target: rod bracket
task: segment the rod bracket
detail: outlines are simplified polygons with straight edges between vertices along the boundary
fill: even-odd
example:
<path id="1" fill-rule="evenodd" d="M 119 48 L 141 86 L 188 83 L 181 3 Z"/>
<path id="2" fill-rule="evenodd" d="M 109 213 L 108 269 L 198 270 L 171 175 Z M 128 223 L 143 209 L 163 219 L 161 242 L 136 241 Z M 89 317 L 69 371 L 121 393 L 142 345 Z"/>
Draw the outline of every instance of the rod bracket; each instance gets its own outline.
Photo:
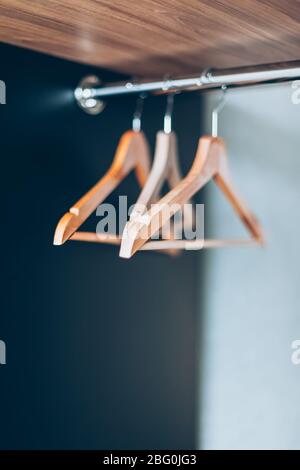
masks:
<path id="1" fill-rule="evenodd" d="M 79 107 L 87 113 L 91 115 L 95 115 L 100 114 L 104 110 L 105 106 L 105 102 L 101 99 L 95 96 L 95 89 L 101 85 L 101 82 L 97 76 L 93 75 L 90 75 L 83 78 L 79 83 L 74 92 L 75 99 Z"/>

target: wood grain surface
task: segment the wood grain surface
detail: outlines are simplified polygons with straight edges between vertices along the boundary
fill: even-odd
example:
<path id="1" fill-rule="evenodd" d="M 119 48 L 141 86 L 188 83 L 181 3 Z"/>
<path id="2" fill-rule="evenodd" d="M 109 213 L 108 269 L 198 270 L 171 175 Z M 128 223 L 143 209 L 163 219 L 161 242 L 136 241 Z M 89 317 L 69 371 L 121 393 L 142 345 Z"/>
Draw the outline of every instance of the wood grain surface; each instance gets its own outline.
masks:
<path id="1" fill-rule="evenodd" d="M 300 0 L 294 0 L 135 0 L 0 0 L 0 41 L 5 42 L 88 64 L 101 66 L 133 75 L 150 76 L 159 76 L 163 74 L 185 74 L 197 72 L 204 67 L 226 67 L 300 59 Z"/>

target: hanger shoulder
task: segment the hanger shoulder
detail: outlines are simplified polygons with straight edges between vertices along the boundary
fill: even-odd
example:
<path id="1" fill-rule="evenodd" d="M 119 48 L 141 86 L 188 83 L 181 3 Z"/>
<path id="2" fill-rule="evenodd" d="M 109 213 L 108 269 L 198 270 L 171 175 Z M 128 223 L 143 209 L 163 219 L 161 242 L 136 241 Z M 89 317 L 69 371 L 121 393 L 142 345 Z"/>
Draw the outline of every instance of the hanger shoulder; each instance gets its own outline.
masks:
<path id="1" fill-rule="evenodd" d="M 137 200 L 131 216 L 132 219 L 135 213 L 145 212 L 148 205 L 156 199 L 165 179 L 166 179 L 168 170 L 168 160 L 170 141 L 170 136 L 163 132 L 159 131 L 156 136 L 155 154 L 154 155 L 152 167 L 146 182 Z"/>
<path id="2" fill-rule="evenodd" d="M 170 188 L 174 188 L 182 180 L 182 176 L 179 163 L 178 150 L 176 133 L 172 133 L 171 138 L 170 153 L 169 160 L 170 164 L 169 167 L 168 182 Z M 193 226 L 193 221 L 194 209 L 191 200 L 187 200 L 184 215 L 184 226 L 185 230 L 192 230 Z M 174 227 L 176 230 L 176 223 Z"/>
<path id="3" fill-rule="evenodd" d="M 128 130 L 122 137 L 120 144 L 120 148 L 115 161 L 114 159 L 113 167 L 121 181 L 127 176 L 130 171 L 135 170 L 136 175 L 139 185 L 143 187 L 148 177 L 150 170 L 150 149 L 146 138 L 143 132 L 139 132 Z"/>
<path id="4" fill-rule="evenodd" d="M 182 176 L 179 163 L 178 150 L 177 139 L 176 135 L 173 131 L 170 135 L 169 153 L 168 158 L 168 172 L 167 179 L 170 189 L 174 187 L 182 180 Z"/>
<path id="5" fill-rule="evenodd" d="M 217 171 L 214 177 L 215 182 L 228 200 L 233 208 L 256 242 L 264 245 L 264 237 L 262 229 L 259 222 L 238 193 L 233 184 L 230 175 L 228 161 L 225 145 L 223 143 Z"/>

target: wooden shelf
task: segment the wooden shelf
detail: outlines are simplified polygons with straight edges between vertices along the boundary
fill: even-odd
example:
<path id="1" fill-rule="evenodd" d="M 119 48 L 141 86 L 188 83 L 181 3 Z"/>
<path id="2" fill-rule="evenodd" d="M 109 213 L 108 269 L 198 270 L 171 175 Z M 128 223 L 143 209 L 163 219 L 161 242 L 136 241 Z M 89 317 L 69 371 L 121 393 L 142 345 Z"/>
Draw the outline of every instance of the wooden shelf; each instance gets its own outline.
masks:
<path id="1" fill-rule="evenodd" d="M 5 42 L 88 64 L 100 66 L 132 75 L 159 76 L 168 73 L 173 75 L 194 73 L 205 67 L 230 67 L 300 59 L 300 0 L 225 0 L 221 1 L 203 0 L 105 0 L 101 1 L 89 0 L 0 0 L 0 40 Z"/>

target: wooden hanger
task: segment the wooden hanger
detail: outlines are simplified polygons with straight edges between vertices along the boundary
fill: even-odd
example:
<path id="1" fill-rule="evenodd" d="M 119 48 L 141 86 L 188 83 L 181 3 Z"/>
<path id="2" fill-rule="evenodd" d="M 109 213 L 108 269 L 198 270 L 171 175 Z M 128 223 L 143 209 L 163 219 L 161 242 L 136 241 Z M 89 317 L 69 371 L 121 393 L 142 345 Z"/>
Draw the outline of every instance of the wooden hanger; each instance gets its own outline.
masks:
<path id="1" fill-rule="evenodd" d="M 122 238 L 117 235 L 108 233 L 88 232 L 76 231 L 95 210 L 128 174 L 131 170 L 135 169 L 139 184 L 143 188 L 148 180 L 150 161 L 149 147 L 145 137 L 141 130 L 141 117 L 143 100 L 140 98 L 137 103 L 137 107 L 133 119 L 133 130 L 125 133 L 121 138 L 112 165 L 104 177 L 75 204 L 71 208 L 60 220 L 57 226 L 54 237 L 54 245 L 60 245 L 69 239 L 77 241 L 94 242 L 120 245 Z M 180 180 L 180 175 L 177 158 L 177 149 L 176 136 L 164 134 L 157 138 L 158 152 L 155 159 L 155 170 L 152 176 L 148 189 L 153 188 L 153 192 L 151 200 L 155 200 L 158 196 L 160 188 L 163 182 L 163 178 L 153 187 L 151 182 L 155 182 L 153 176 L 157 175 L 157 171 L 164 171 L 160 163 L 165 163 L 165 173 L 173 186 Z M 156 241 L 151 244 L 153 251 L 158 249 L 175 256 L 179 249 L 165 248 L 161 245 L 161 241 Z M 148 196 L 147 197 L 147 187 L 141 200 L 146 204 Z"/>
<path id="2" fill-rule="evenodd" d="M 150 157 L 149 148 L 145 137 L 143 133 L 130 130 L 122 135 L 111 167 L 101 180 L 94 186 L 75 204 L 70 209 L 60 220 L 56 228 L 54 238 L 54 245 L 60 245 L 64 243 L 69 239 L 87 241 L 89 235 L 92 239 L 95 234 L 88 232 L 77 232 L 77 230 L 87 219 L 106 198 L 121 182 L 132 170 L 135 170 L 136 176 L 139 184 L 143 188 L 150 170 Z"/>
<path id="3" fill-rule="evenodd" d="M 130 217 L 132 221 L 136 214 L 141 214 L 148 205 L 157 201 L 161 189 L 164 182 L 168 182 L 170 188 L 174 187 L 180 182 L 182 178 L 179 165 L 177 142 L 176 134 L 172 130 L 172 116 L 174 100 L 174 93 L 167 96 L 167 107 L 164 119 L 164 127 L 163 131 L 159 131 L 156 136 L 156 141 L 155 152 L 152 167 L 146 183 L 141 192 Z"/>
<path id="4" fill-rule="evenodd" d="M 177 138 L 174 132 L 167 133 L 163 131 L 159 131 L 156 136 L 156 140 L 155 153 L 152 167 L 146 183 L 142 190 L 140 195 L 130 215 L 130 218 L 124 229 L 121 241 L 121 253 L 122 251 L 122 244 L 127 236 L 127 232 L 132 228 L 134 222 L 138 220 L 147 210 L 150 204 L 158 201 L 161 188 L 164 182 L 168 182 L 170 189 L 174 188 L 182 179 L 178 161 Z M 167 230 L 164 234 L 169 240 L 158 240 L 147 243 L 147 250 L 165 249 L 172 250 L 172 254 L 176 254 L 181 248 L 163 242 L 173 241 L 178 227 L 172 223 L 168 225 Z M 185 229 L 192 229 L 193 223 L 193 213 L 191 203 L 188 203 L 184 216 L 184 225 Z"/>
<path id="5" fill-rule="evenodd" d="M 169 187 L 174 188 L 180 182 L 182 178 L 179 166 L 177 143 L 176 135 L 172 130 L 172 116 L 174 99 L 174 95 L 170 94 L 167 98 L 167 107 L 164 119 L 164 130 L 157 133 L 156 138 L 156 142 L 154 158 L 152 167 L 146 183 L 142 190 L 140 195 L 130 215 L 130 220 L 126 225 L 123 232 L 122 239 L 123 243 L 127 236 L 127 232 L 136 220 L 137 220 L 146 212 L 149 205 L 156 202 L 159 198 L 159 194 L 164 182 L 168 182 Z M 184 225 L 186 229 L 192 229 L 193 223 L 193 217 L 192 206 L 188 204 L 184 216 Z M 176 234 L 177 227 L 172 224 L 168 226 L 167 238 L 172 240 Z M 155 241 L 146 249 L 161 249 L 162 246 L 160 242 Z M 122 241 L 121 243 L 121 253 L 122 251 Z"/>
<path id="6" fill-rule="evenodd" d="M 178 162 L 177 140 L 175 132 L 167 133 L 163 131 L 158 131 L 156 138 L 155 154 L 152 167 L 149 175 L 130 216 L 130 221 L 140 216 L 146 211 L 149 204 L 158 200 L 160 191 L 165 180 L 168 181 L 170 188 L 174 187 L 182 180 Z M 120 245 L 123 238 L 116 235 L 105 233 L 81 232 L 75 232 L 70 239 L 74 240 Z M 155 240 L 150 243 L 150 247 L 146 243 L 144 250 L 161 250 L 172 255 L 176 255 L 180 249 L 179 247 L 166 246 L 161 242 L 169 240 Z M 192 208 L 189 204 L 184 219 L 185 228 L 192 228 L 193 218 Z M 172 240 L 176 226 L 171 225 L 167 235 Z M 127 230 L 125 225 L 124 231 Z"/>
<path id="7" fill-rule="evenodd" d="M 146 241 L 164 225 L 176 212 L 176 205 L 181 207 L 210 180 L 213 178 L 216 183 L 227 198 L 252 236 L 251 241 L 243 240 L 206 240 L 208 241 L 199 240 L 187 241 L 183 240 L 167 241 L 161 246 L 165 247 L 195 249 L 205 247 L 205 241 L 207 247 L 222 246 L 239 243 L 249 243 L 253 242 L 263 244 L 264 238 L 259 223 L 237 194 L 230 180 L 228 165 L 224 141 L 221 138 L 209 136 L 205 136 L 200 139 L 196 155 L 191 169 L 186 177 L 174 188 L 169 192 L 145 214 L 143 222 L 139 222 L 133 221 L 130 230 L 130 236 L 123 240 L 120 256 L 124 258 L 130 258 L 134 253 L 145 245 Z M 150 241 L 147 248 L 151 249 Z M 171 210 L 164 210 L 169 207 Z"/>
<path id="8" fill-rule="evenodd" d="M 169 95 L 167 101 L 167 108 L 164 121 L 164 131 L 157 132 L 155 154 L 153 164 L 149 175 L 136 204 L 130 216 L 130 220 L 141 215 L 146 211 L 149 204 L 157 200 L 162 186 L 165 180 L 168 181 L 170 188 L 174 187 L 181 179 L 178 161 L 177 141 L 175 133 L 171 132 L 171 121 L 173 105 L 173 95 Z M 122 238 L 117 235 L 106 233 L 80 232 L 76 232 L 71 235 L 72 240 L 114 244 L 116 245 L 121 244 Z M 133 128 L 136 132 L 140 132 L 141 126 L 141 117 L 142 111 L 143 99 L 141 96 L 138 101 L 133 121 Z M 161 240 L 151 242 L 151 250 L 161 250 L 172 255 L 177 254 L 179 250 L 171 247 L 166 249 L 161 244 Z M 188 211 L 186 211 L 184 222 L 188 228 L 192 228 L 193 216 L 190 206 Z M 171 226 L 167 235 L 172 237 L 175 229 Z M 149 249 L 149 246 L 144 249 Z M 89 192 L 87 196 L 89 199 Z"/>

